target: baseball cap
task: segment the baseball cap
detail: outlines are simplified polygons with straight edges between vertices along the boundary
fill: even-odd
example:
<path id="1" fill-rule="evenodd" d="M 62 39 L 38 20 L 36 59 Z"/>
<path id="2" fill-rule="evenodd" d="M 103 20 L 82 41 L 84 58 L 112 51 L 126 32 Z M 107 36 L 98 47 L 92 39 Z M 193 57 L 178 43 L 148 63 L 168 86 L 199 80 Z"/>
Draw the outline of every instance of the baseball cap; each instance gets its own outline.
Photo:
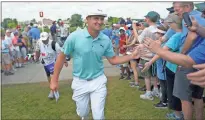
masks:
<path id="1" fill-rule="evenodd" d="M 14 35 L 18 35 L 18 32 L 14 32 Z"/>
<path id="2" fill-rule="evenodd" d="M 174 11 L 174 8 L 172 7 L 168 8 L 165 8 L 171 13 L 175 12 Z"/>
<path id="3" fill-rule="evenodd" d="M 149 26 L 146 22 L 142 22 L 142 25 L 145 27 L 149 27 Z"/>
<path id="4" fill-rule="evenodd" d="M 47 32 L 42 32 L 40 36 L 40 40 L 44 41 L 48 39 L 49 35 Z"/>
<path id="5" fill-rule="evenodd" d="M 174 13 L 171 14 L 167 16 L 169 17 L 165 18 L 165 22 L 169 23 L 173 23 L 173 22 L 178 24 L 182 23 L 182 19 Z"/>
<path id="6" fill-rule="evenodd" d="M 38 25 L 36 24 L 34 24 L 34 27 L 38 27 Z"/>
<path id="7" fill-rule="evenodd" d="M 99 9 L 95 10 L 97 9 L 91 11 L 87 14 L 87 18 L 89 16 L 100 16 L 107 17 L 107 14 L 103 13 L 103 11 Z"/>
<path id="8" fill-rule="evenodd" d="M 155 11 L 151 11 L 147 13 L 148 14 L 144 16 L 146 17 L 153 21 L 154 22 L 158 21 L 160 19 L 160 15 L 156 12 Z"/>
<path id="9" fill-rule="evenodd" d="M 128 24 L 125 26 L 130 27 L 132 26 L 132 24 Z"/>
<path id="10" fill-rule="evenodd" d="M 6 29 L 6 33 L 10 33 L 12 32 L 8 29 L 7 31 Z"/>
<path id="11" fill-rule="evenodd" d="M 123 30 L 126 31 L 124 27 L 120 27 L 119 30 Z"/>
<path id="12" fill-rule="evenodd" d="M 157 27 L 158 28 L 153 31 L 154 33 L 158 33 L 165 34 L 167 30 L 163 25 L 161 25 Z"/>
<path id="13" fill-rule="evenodd" d="M 113 24 L 113 26 L 116 26 L 118 24 Z"/>

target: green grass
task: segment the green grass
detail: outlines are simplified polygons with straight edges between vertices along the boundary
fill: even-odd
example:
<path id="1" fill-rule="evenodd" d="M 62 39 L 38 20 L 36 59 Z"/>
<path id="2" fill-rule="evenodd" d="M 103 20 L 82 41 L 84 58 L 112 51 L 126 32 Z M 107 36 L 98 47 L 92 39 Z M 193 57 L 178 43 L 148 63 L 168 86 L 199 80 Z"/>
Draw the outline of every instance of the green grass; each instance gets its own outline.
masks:
<path id="1" fill-rule="evenodd" d="M 75 104 L 72 99 L 72 92 L 69 81 L 60 82 L 60 98 L 57 104 L 54 100 L 48 100 L 47 96 L 49 92 L 48 83 L 44 82 L 43 83 L 12 85 L 6 85 L 2 86 L 2 119 L 79 119 L 76 113 L 76 109 Z M 139 98 L 139 95 L 144 92 L 140 92 L 135 88 L 131 88 L 128 81 L 118 80 L 118 77 L 112 77 L 108 79 L 108 92 L 105 109 L 105 115 L 106 119 L 157 119 L 157 120 L 161 119 L 165 119 L 165 114 L 170 111 L 166 109 L 155 109 L 152 105 L 160 101 L 156 98 L 154 101 L 142 100 Z"/>

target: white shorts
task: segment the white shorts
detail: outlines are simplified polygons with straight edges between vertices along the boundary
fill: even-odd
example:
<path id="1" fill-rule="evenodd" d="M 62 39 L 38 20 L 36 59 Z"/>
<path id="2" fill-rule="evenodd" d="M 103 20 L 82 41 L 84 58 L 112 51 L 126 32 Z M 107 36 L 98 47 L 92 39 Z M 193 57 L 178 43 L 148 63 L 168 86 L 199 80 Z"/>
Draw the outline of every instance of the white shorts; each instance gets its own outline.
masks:
<path id="1" fill-rule="evenodd" d="M 120 65 L 124 66 L 122 67 L 128 67 L 128 63 L 124 63 Z M 119 56 L 126 56 L 124 55 L 119 53 Z"/>

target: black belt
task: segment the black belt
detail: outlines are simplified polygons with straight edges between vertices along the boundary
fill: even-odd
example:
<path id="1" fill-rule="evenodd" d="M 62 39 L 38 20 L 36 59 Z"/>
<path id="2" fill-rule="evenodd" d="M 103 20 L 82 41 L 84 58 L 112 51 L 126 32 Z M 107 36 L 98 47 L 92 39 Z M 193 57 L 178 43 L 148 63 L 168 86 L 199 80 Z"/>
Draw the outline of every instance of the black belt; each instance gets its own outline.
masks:
<path id="1" fill-rule="evenodd" d="M 94 79 L 85 79 L 88 81 L 92 81 Z"/>

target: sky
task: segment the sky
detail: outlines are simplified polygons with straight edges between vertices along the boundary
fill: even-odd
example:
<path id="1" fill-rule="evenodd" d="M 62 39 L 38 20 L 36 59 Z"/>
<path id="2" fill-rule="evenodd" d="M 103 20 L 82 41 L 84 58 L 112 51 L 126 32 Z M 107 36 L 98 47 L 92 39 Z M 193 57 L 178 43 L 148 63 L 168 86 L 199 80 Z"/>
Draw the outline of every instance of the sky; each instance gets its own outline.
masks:
<path id="1" fill-rule="evenodd" d="M 93 10 L 94 9 L 99 9 L 101 10 L 109 16 L 122 17 L 126 18 L 127 17 L 144 19 L 144 16 L 150 11 L 155 11 L 159 13 L 161 17 L 161 18 L 165 18 L 168 14 L 167 8 L 172 6 L 172 2 L 2 2 L 2 18 L 17 18 L 18 21 L 22 21 L 31 20 L 34 18 L 38 21 L 42 19 L 39 16 L 39 12 L 42 11 L 44 12 L 44 17 L 52 20 L 56 20 L 60 18 L 62 19 L 66 19 L 71 17 L 71 15 L 77 13 L 83 15 L 83 20 L 88 12 Z"/>

